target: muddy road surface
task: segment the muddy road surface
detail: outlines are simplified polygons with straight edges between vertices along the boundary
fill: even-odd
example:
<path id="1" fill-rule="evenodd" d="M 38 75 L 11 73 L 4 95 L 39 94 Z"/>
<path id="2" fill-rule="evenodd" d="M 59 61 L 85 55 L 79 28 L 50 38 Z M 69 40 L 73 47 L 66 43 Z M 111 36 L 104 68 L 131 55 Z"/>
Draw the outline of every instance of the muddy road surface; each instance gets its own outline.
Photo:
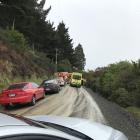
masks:
<path id="1" fill-rule="evenodd" d="M 79 88 L 69 87 L 71 86 L 66 86 L 57 94 L 46 95 L 46 98 L 37 102 L 35 106 L 24 105 L 16 107 L 10 110 L 5 110 L 3 111 L 8 112 L 25 116 L 40 115 L 47 115 L 64 116 L 75 117 L 87 119 L 98 122 L 103 124 L 108 125 L 123 132 L 129 139 L 130 140 L 140 140 L 140 123 L 128 112 L 127 112 L 122 108 L 114 103 L 108 101 L 102 97 L 98 94 L 93 92 L 89 89 L 83 88 L 84 87 Z"/>
<path id="2" fill-rule="evenodd" d="M 95 101 L 92 98 L 84 88 L 76 88 L 68 86 L 66 86 L 57 94 L 47 95 L 45 99 L 38 101 L 36 105 L 34 106 L 24 105 L 14 108 L 10 110 L 5 110 L 6 112 L 10 112 L 10 113 L 22 115 L 26 116 L 39 115 L 49 115 L 66 116 L 83 118 L 98 122 L 105 124 L 106 124 L 106 121 L 99 108 Z"/>

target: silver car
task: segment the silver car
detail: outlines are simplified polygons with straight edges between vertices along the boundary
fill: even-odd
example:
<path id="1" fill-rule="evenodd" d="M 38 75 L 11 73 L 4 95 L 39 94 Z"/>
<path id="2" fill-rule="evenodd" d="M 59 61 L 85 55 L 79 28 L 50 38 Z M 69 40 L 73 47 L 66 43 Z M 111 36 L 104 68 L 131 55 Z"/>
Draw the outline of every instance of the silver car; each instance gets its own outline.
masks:
<path id="1" fill-rule="evenodd" d="M 41 116 L 23 117 L 15 115 L 0 113 L 0 140 L 127 140 L 127 137 L 122 133 L 110 127 L 102 125 L 103 124 L 94 123 L 87 120 L 80 119 L 76 118 L 58 117 L 54 116 Z"/>

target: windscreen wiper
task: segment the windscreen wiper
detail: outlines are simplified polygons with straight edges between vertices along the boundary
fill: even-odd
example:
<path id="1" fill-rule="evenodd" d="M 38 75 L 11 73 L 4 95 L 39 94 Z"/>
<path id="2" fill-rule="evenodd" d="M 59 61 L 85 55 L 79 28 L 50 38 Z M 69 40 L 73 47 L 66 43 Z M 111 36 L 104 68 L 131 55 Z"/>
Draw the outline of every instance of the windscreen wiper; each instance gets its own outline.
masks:
<path id="1" fill-rule="evenodd" d="M 93 139 L 86 135 L 82 133 L 67 127 L 52 123 L 48 122 L 46 122 L 38 121 L 41 123 L 48 126 L 56 129 L 68 134 L 74 136 L 83 140 L 93 140 Z"/>

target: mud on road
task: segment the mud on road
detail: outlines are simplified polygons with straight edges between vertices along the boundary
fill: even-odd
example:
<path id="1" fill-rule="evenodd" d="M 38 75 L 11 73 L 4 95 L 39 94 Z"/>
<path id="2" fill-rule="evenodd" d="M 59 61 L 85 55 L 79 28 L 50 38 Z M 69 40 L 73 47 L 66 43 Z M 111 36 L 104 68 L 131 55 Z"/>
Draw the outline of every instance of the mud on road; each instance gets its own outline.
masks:
<path id="1" fill-rule="evenodd" d="M 101 112 L 97 104 L 93 100 L 92 98 L 87 92 L 84 88 L 77 88 L 66 86 L 66 87 L 62 89 L 59 93 L 60 94 L 56 94 L 45 96 L 47 97 L 43 100 L 38 101 L 36 105 L 32 107 L 31 107 L 27 105 L 16 108 L 11 109 L 13 110 L 9 110 L 7 111 L 14 114 L 25 115 L 23 116 L 40 115 L 51 115 L 66 116 L 83 118 L 98 122 L 105 124 L 106 124 L 106 121 Z"/>
<path id="2" fill-rule="evenodd" d="M 108 125 L 123 132 L 127 136 L 128 136 L 129 140 L 140 140 L 140 126 L 139 124 L 131 114 L 125 111 L 120 107 L 117 105 L 113 103 L 108 101 L 96 93 L 92 92 L 90 89 L 80 88 L 75 88 L 67 86 L 66 86 L 57 94 L 47 95 L 45 99 L 38 101 L 36 105 L 31 107 L 32 106 L 27 105 L 21 106 L 14 108 L 11 110 L 5 110 L 6 112 L 10 112 L 10 113 L 22 115 L 26 116 L 39 115 L 50 115 L 63 116 L 76 117 L 88 119 L 92 121 L 95 121 L 104 124 Z"/>

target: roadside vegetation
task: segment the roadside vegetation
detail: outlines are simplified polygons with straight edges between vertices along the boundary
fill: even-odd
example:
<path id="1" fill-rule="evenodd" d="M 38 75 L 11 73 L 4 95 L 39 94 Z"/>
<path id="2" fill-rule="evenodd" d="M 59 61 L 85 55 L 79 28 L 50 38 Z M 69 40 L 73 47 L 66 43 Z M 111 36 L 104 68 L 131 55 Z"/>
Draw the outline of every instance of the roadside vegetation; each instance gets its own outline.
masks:
<path id="1" fill-rule="evenodd" d="M 77 69 L 81 70 L 84 69 L 85 63 L 85 57 L 82 45 L 80 43 L 76 46 L 73 45 L 73 39 L 70 37 L 68 29 L 63 21 L 59 23 L 57 27 L 54 27 L 53 23 L 47 20 L 47 16 L 51 10 L 51 7 L 47 9 L 43 9 L 46 1 L 44 0 L 0 0 L 0 60 L 0 89 L 4 88 L 10 83 L 22 81 L 33 81 L 39 83 L 43 80 L 53 76 L 56 70 L 55 62 L 56 60 L 56 50 L 57 52 L 58 60 L 57 71 L 65 71 L 72 72 L 72 70 Z M 78 63 L 75 63 L 77 60 L 78 59 Z"/>
<path id="2" fill-rule="evenodd" d="M 29 48 L 28 44 L 25 39 L 23 34 L 18 32 L 18 31 L 11 29 L 7 29 L 5 30 L 1 29 L 0 32 L 0 89 L 2 89 L 8 85 L 10 83 L 16 82 L 19 81 L 32 81 L 32 80 L 38 83 L 41 81 L 41 78 L 48 78 L 48 75 L 53 75 L 54 65 L 55 64 L 51 64 L 49 59 L 43 53 L 35 51 L 33 51 Z"/>
<path id="3" fill-rule="evenodd" d="M 94 71 L 90 71 L 86 72 L 85 73 L 84 75 L 87 80 L 86 86 L 92 88 L 93 90 L 94 91 L 100 94 L 109 100 L 116 103 L 125 108 L 136 116 L 140 118 L 140 74 L 140 60 L 139 60 L 135 62 L 134 61 L 130 62 L 126 61 L 122 61 L 117 63 L 111 64 L 106 67 L 98 68 Z"/>
<path id="4" fill-rule="evenodd" d="M 135 115 L 135 116 L 140 122 L 140 108 L 136 107 L 135 107 L 131 106 L 133 107 L 128 107 L 127 110 L 128 111 Z"/>

